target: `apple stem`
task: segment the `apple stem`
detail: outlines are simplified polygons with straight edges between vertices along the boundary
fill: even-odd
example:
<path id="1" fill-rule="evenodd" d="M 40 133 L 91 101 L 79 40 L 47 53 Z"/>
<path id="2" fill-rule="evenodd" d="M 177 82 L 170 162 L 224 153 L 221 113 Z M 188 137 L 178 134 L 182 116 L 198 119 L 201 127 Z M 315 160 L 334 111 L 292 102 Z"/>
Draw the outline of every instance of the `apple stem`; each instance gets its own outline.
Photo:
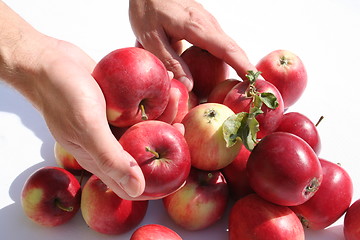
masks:
<path id="1" fill-rule="evenodd" d="M 61 203 L 59 199 L 55 199 L 55 205 L 60 209 L 67 212 L 72 212 L 74 208 L 72 206 L 68 207 L 63 206 L 62 204 L 61 206 Z"/>
<path id="2" fill-rule="evenodd" d="M 155 158 L 159 159 L 160 157 L 158 153 L 150 148 L 151 147 L 146 146 L 145 149 L 146 151 L 152 153 L 155 157 Z"/>
<path id="3" fill-rule="evenodd" d="M 140 107 L 142 120 L 148 120 L 148 116 L 146 115 L 145 108 L 143 104 L 140 104 Z"/>
<path id="4" fill-rule="evenodd" d="M 318 121 L 315 125 L 317 127 L 324 118 L 324 116 L 321 116 Z"/>

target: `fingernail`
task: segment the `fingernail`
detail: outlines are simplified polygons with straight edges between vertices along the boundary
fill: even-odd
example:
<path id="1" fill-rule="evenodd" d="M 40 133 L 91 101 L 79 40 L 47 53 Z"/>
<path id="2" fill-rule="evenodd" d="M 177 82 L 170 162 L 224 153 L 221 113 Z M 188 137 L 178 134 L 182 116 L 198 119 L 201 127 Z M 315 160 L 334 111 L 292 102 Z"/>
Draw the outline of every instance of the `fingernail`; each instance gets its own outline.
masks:
<path id="1" fill-rule="evenodd" d="M 124 191 L 129 195 L 129 196 L 134 198 L 139 196 L 142 194 L 141 190 L 141 186 L 139 181 L 134 177 L 130 175 L 125 175 L 120 179 L 119 183 Z"/>
<path id="2" fill-rule="evenodd" d="M 184 84 L 189 91 L 191 91 L 193 87 L 193 84 L 191 80 L 185 76 L 182 76 L 181 78 L 180 76 L 178 80 Z"/>

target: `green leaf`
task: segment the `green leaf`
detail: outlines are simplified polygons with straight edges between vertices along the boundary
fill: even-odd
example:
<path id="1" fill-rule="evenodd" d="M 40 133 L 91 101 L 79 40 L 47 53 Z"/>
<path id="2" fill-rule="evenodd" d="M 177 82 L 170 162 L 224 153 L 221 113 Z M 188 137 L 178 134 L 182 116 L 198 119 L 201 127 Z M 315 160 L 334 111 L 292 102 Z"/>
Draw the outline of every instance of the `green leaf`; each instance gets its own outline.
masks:
<path id="1" fill-rule="evenodd" d="M 248 113 L 244 112 L 240 112 L 242 113 L 235 114 L 231 116 L 226 120 L 224 122 L 222 128 L 223 126 L 223 135 L 226 142 L 226 145 L 228 148 L 233 146 L 236 142 L 240 140 L 241 141 L 240 137 L 238 134 L 239 130 L 241 126 L 242 120 Z"/>
<path id="2" fill-rule="evenodd" d="M 224 121 L 223 126 L 223 133 L 226 144 L 227 147 L 231 147 L 239 141 L 241 141 L 247 149 L 251 151 L 257 143 L 257 133 L 259 130 L 259 122 L 255 119 L 255 115 L 251 115 L 245 112 L 240 112 L 242 113 L 235 114 L 229 117 L 228 119 Z"/>
<path id="3" fill-rule="evenodd" d="M 267 92 L 263 92 L 265 93 L 261 93 L 260 96 L 259 96 L 262 102 L 263 103 L 269 108 L 273 109 L 277 108 L 279 104 L 276 97 L 273 93 Z"/>
<path id="4" fill-rule="evenodd" d="M 252 85 L 253 84 L 254 84 L 257 79 L 261 73 L 260 71 L 255 72 L 251 70 L 247 71 L 249 73 L 247 74 L 246 75 L 246 76 Z"/>

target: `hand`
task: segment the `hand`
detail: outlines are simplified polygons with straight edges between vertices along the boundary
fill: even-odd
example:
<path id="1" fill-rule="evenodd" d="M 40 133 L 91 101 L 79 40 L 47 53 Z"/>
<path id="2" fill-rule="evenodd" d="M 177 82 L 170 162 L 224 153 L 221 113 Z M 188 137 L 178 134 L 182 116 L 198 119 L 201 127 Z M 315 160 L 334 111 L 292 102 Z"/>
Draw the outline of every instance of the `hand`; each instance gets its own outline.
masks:
<path id="1" fill-rule="evenodd" d="M 0 24 L 1 28 L 0 35 L 0 78 L 14 87 L 28 99 L 42 114 L 51 132 L 57 141 L 72 154 L 83 168 L 96 175 L 110 188 L 121 197 L 127 199 L 145 199 L 139 196 L 144 191 L 145 183 L 144 177 L 140 168 L 136 162 L 122 147 L 113 135 L 108 124 L 106 116 L 105 100 L 101 90 L 91 75 L 92 71 L 96 64 L 93 60 L 77 47 L 67 42 L 61 41 L 44 35 L 35 30 L 18 15 L 0 1 Z"/>
<path id="2" fill-rule="evenodd" d="M 193 44 L 208 51 L 218 58 L 222 59 L 230 65 L 237 73 L 241 78 L 246 79 L 247 70 L 256 70 L 255 66 L 251 64 L 245 53 L 222 29 L 217 21 L 209 12 L 204 9 L 202 5 L 193 0 L 130 0 L 129 11 L 130 22 L 137 40 L 141 43 L 144 48 L 152 52 L 164 63 L 168 70 L 173 72 L 176 79 L 183 82 L 190 91 L 193 86 L 193 82 L 191 74 L 188 68 L 182 59 L 181 59 L 172 46 L 176 45 L 180 40 L 184 39 Z"/>

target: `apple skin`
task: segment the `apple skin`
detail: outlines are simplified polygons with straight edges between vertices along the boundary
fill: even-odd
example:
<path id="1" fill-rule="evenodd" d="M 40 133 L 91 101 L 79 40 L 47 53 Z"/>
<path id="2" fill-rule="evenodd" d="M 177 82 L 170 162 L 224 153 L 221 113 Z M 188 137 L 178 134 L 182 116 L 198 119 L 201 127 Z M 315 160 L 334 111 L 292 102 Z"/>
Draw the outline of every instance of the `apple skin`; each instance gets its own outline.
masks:
<path id="1" fill-rule="evenodd" d="M 193 91 L 199 99 L 200 102 L 205 102 L 208 96 L 212 90 L 219 82 L 223 81 L 228 78 L 229 72 L 229 66 L 222 60 L 216 57 L 207 51 L 198 47 L 193 45 L 186 49 L 181 55 L 182 58 L 189 68 L 193 78 L 194 83 L 192 92 Z"/>
<path id="2" fill-rule="evenodd" d="M 285 206 L 280 206 L 269 202 L 261 198 L 257 194 L 253 193 L 246 196 L 238 200 L 233 206 L 230 211 L 229 220 L 229 240 L 251 240 L 256 239 L 277 240 L 282 239 L 301 240 L 305 239 L 303 226 L 294 212 L 289 208 Z"/>
<path id="3" fill-rule="evenodd" d="M 218 83 L 212 90 L 209 95 L 207 101 L 207 102 L 220 103 L 222 104 L 226 96 L 231 89 L 240 82 L 239 80 L 230 78 Z"/>
<path id="4" fill-rule="evenodd" d="M 131 236 L 130 240 L 182 240 L 182 239 L 176 232 L 169 228 L 165 226 L 158 224 L 148 224 L 142 226 L 135 230 L 133 234 Z"/>
<path id="5" fill-rule="evenodd" d="M 160 116 L 166 107 L 169 100 L 169 92 L 171 83 L 166 69 L 163 63 L 154 55 L 148 51 L 137 47 L 129 47 L 115 50 L 103 57 L 96 65 L 92 74 L 99 85 L 104 95 L 106 101 L 107 117 L 110 124 L 119 127 L 127 127 L 143 120 L 145 116 L 141 113 L 145 112 L 147 119 L 155 119 Z M 144 111 L 141 108 L 143 105 Z"/>
<path id="6" fill-rule="evenodd" d="M 73 218 L 80 208 L 81 192 L 81 188 L 79 183 L 75 176 L 65 169 L 58 167 L 52 167 L 43 167 L 37 170 L 29 176 L 24 185 L 21 194 L 21 202 L 24 212 L 29 219 L 43 226 L 52 227 L 64 224 Z"/>
<path id="7" fill-rule="evenodd" d="M 257 63 L 256 68 L 263 74 L 261 74 L 264 79 L 274 84 L 281 94 L 283 98 L 284 104 L 284 108 L 287 109 L 300 99 L 306 87 L 307 83 L 307 72 L 305 67 L 303 63 L 299 57 L 295 54 L 287 50 L 280 49 L 271 52 L 265 56 Z"/>
<path id="8" fill-rule="evenodd" d="M 305 115 L 298 112 L 288 112 L 283 115 L 277 128 L 275 131 L 278 132 L 288 132 L 296 135 L 300 137 L 304 140 L 310 145 L 317 155 L 319 155 L 321 148 L 321 140 L 320 135 L 314 123 Z"/>
<path id="9" fill-rule="evenodd" d="M 348 173 L 339 165 L 320 158 L 320 162 L 323 170 L 323 180 L 317 192 L 311 198 L 301 205 L 290 207 L 299 217 L 305 228 L 316 230 L 324 229 L 339 219 L 347 210 L 350 206 L 353 194 L 353 186 L 352 181 Z"/>
<path id="10" fill-rule="evenodd" d="M 260 109 L 264 112 L 256 116 L 259 123 L 259 131 L 256 136 L 261 139 L 265 136 L 273 132 L 277 128 L 280 121 L 283 115 L 284 111 L 284 104 L 280 93 L 273 84 L 261 79 L 256 79 L 255 86 L 258 92 L 262 93 L 269 92 L 275 95 L 279 104 L 276 109 L 272 109 L 268 108 L 264 103 Z M 244 81 L 239 83 L 231 89 L 224 99 L 223 104 L 227 106 L 231 109 L 236 113 L 245 112 L 249 112 L 250 106 L 252 102 L 252 98 L 246 97 L 246 92 L 249 86 L 249 80 Z"/>
<path id="11" fill-rule="evenodd" d="M 345 240 L 356 240 L 360 239 L 360 199 L 357 200 L 351 204 L 349 208 L 345 214 L 344 221 L 344 226 L 343 230 L 345 238 Z"/>
<path id="12" fill-rule="evenodd" d="M 235 201 L 251 193 L 254 193 L 249 183 L 248 177 L 246 169 L 246 165 L 250 154 L 251 153 L 246 147 L 242 146 L 238 154 L 233 161 L 233 162 L 221 170 L 227 182 L 229 189 L 230 195 Z"/>
<path id="13" fill-rule="evenodd" d="M 190 171 L 191 163 L 189 148 L 185 139 L 181 132 L 173 126 L 164 122 L 156 120 L 150 120 L 138 123 L 130 127 L 121 137 L 119 141 L 125 151 L 126 151 L 136 160 L 144 175 L 146 183 L 144 193 L 141 195 L 160 198 L 173 192 L 183 185 Z M 148 148 L 160 155 L 157 157 L 151 152 L 147 151 Z"/>
<path id="14" fill-rule="evenodd" d="M 229 195 L 227 184 L 224 177 L 220 171 L 204 171 L 192 168 L 184 186 L 174 193 L 163 198 L 163 203 L 166 210 L 172 220 L 178 225 L 185 229 L 194 231 L 204 229 L 212 225 L 223 217 L 228 203 Z"/>
<path id="15" fill-rule="evenodd" d="M 147 211 L 148 205 L 148 200 L 144 201 L 134 201 L 122 199 L 110 189 L 96 176 L 92 175 L 85 184 L 83 188 L 81 200 L 81 209 L 82 215 L 87 225 L 96 232 L 109 235 L 115 235 L 127 232 L 136 227 L 143 219 Z"/>
<path id="16" fill-rule="evenodd" d="M 58 166 L 63 168 L 75 175 L 80 175 L 83 171 L 87 171 L 85 169 L 81 167 L 73 155 L 71 154 L 57 142 L 55 142 L 54 147 L 54 154 L 56 162 L 58 165 Z"/>
<path id="17" fill-rule="evenodd" d="M 216 103 L 203 103 L 191 109 L 182 121 L 185 129 L 185 138 L 188 144 L 191 156 L 191 164 L 198 169 L 212 171 L 221 169 L 227 166 L 233 161 L 240 150 L 241 146 L 241 142 L 238 142 L 228 149 L 223 134 L 222 126 L 225 120 L 230 116 L 234 115 L 233 111 L 225 105 Z"/>
<path id="18" fill-rule="evenodd" d="M 157 119 L 158 120 L 166 122 L 171 124 L 174 123 L 180 123 L 185 115 L 186 115 L 189 109 L 189 93 L 185 85 L 179 81 L 175 79 L 172 79 L 171 84 L 170 92 L 169 93 L 170 97 L 167 106 L 164 111 Z"/>
<path id="19" fill-rule="evenodd" d="M 311 147 L 302 139 L 294 134 L 283 132 L 275 132 L 268 135 L 259 141 L 249 156 L 246 168 L 250 185 L 255 192 L 263 198 L 273 203 L 286 206 L 294 206 L 302 204 L 311 198 L 316 192 L 321 184 L 323 177 L 322 169 L 318 157 Z"/>

